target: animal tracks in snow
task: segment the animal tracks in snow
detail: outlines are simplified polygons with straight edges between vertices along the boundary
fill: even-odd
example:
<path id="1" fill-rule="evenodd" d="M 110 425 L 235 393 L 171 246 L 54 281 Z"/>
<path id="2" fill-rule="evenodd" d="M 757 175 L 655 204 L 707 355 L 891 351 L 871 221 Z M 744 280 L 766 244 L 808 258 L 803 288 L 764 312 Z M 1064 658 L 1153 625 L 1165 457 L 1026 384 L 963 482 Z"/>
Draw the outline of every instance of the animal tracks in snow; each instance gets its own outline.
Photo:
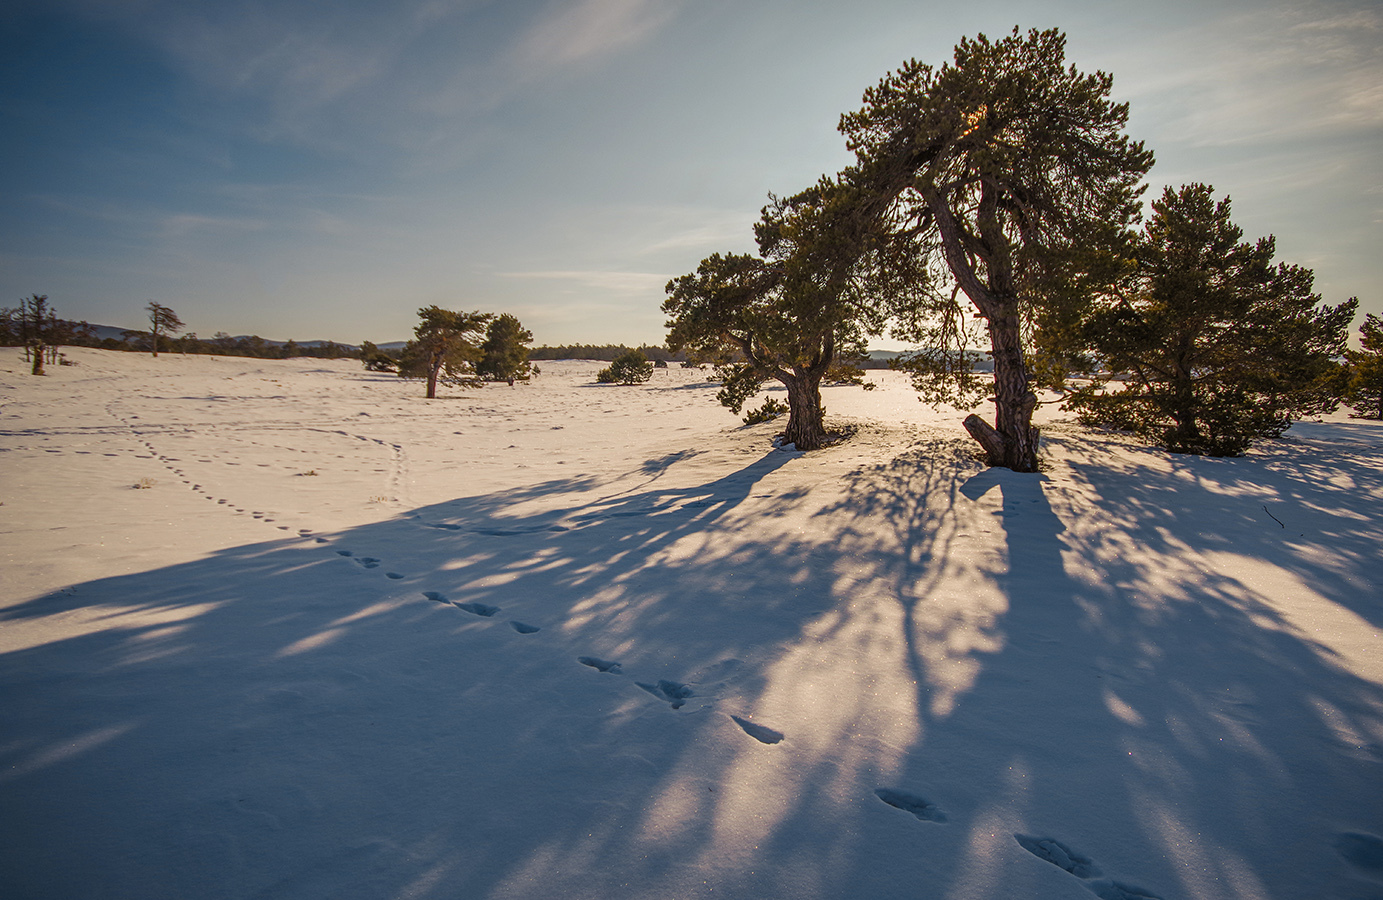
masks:
<path id="1" fill-rule="evenodd" d="M 911 814 L 920 820 L 941 823 L 947 821 L 947 816 L 937 805 L 919 796 L 903 791 L 887 788 L 877 788 L 875 793 L 881 801 L 891 806 Z"/>
<path id="2" fill-rule="evenodd" d="M 1334 844 L 1335 848 L 1345 860 L 1361 870 L 1374 875 L 1383 875 L 1383 839 L 1371 834 L 1352 832 L 1345 832 L 1337 835 Z"/>
<path id="3" fill-rule="evenodd" d="M 1059 841 L 1048 838 L 1039 838 L 1018 834 L 1014 837 L 1022 847 L 1039 858 L 1056 866 L 1081 879 L 1087 879 L 1099 876 L 1101 872 L 1091 859 Z"/>
<path id="4" fill-rule="evenodd" d="M 673 710 L 680 709 L 693 694 L 693 690 L 688 686 L 678 682 L 667 680 L 660 680 L 655 684 L 636 682 L 637 686 L 658 698 L 669 702 Z"/>
<path id="5" fill-rule="evenodd" d="M 427 599 L 439 603 L 453 606 L 461 610 L 483 617 L 493 617 L 501 608 L 477 602 L 458 603 L 447 598 L 444 594 L 434 591 L 423 591 L 422 595 Z"/>
<path id="6" fill-rule="evenodd" d="M 577 657 L 577 661 L 583 665 L 593 668 L 602 673 L 615 674 L 623 674 L 621 663 L 604 660 L 596 657 L 586 656 Z"/>
<path id="7" fill-rule="evenodd" d="M 1064 843 L 1055 839 L 1015 834 L 1015 839 L 1027 851 L 1042 860 L 1058 867 L 1081 880 L 1084 886 L 1102 900 L 1162 900 L 1159 896 L 1143 889 L 1122 882 L 1097 878 L 1103 873 L 1093 860 Z"/>
<path id="8" fill-rule="evenodd" d="M 785 738 L 783 733 L 763 725 L 752 722 L 738 716 L 731 715 L 731 719 L 749 736 L 762 743 L 771 745 L 779 743 Z"/>

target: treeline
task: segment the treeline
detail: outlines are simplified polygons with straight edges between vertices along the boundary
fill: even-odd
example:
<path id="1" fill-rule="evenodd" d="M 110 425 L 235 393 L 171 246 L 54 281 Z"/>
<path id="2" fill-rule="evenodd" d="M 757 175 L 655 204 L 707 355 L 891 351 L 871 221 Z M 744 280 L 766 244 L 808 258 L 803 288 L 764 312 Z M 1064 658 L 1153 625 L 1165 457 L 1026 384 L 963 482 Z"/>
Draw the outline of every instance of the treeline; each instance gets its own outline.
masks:
<path id="1" fill-rule="evenodd" d="M 61 319 L 49 305 L 47 295 L 36 295 L 21 301 L 17 307 L 0 307 L 0 347 L 30 347 L 41 342 L 52 356 L 58 347 L 71 346 L 121 351 L 151 353 L 156 351 L 190 354 L 282 359 L 301 357 L 330 359 L 359 357 L 359 347 L 329 341 L 300 344 L 292 340 L 283 343 L 267 340 L 256 335 L 233 337 L 221 331 L 208 339 L 199 337 L 194 333 L 175 335 L 165 331 L 167 308 L 152 304 L 160 321 L 148 331 L 124 330 L 120 338 L 99 336 L 98 327 L 85 322 Z"/>
<path id="2" fill-rule="evenodd" d="M 158 349 L 162 351 L 189 354 L 281 359 L 302 357 L 326 359 L 357 358 L 360 349 L 352 345 L 334 343 L 329 341 L 300 344 L 292 340 L 283 343 L 267 340 L 255 335 L 232 337 L 221 331 L 209 339 L 200 338 L 194 333 L 159 338 Z M 147 332 L 133 332 L 123 339 L 106 338 L 93 345 L 104 349 L 143 352 L 150 352 L 153 348 L 151 339 Z"/>
<path id="3" fill-rule="evenodd" d="M 687 357 L 684 352 L 672 353 L 665 347 L 644 344 L 634 348 L 623 345 L 598 345 L 577 344 L 573 345 L 542 346 L 530 349 L 528 358 L 534 361 L 578 359 L 612 362 L 627 354 L 632 350 L 640 352 L 649 360 L 666 362 L 677 361 L 685 361 Z"/>

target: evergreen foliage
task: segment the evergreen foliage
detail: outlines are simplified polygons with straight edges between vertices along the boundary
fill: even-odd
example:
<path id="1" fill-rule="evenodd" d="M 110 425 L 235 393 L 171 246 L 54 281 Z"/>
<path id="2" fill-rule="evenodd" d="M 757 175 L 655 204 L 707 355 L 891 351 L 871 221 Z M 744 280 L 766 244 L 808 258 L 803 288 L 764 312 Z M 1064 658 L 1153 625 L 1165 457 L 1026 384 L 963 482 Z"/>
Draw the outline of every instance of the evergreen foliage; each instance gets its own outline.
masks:
<path id="1" fill-rule="evenodd" d="M 1383 419 L 1383 320 L 1377 315 L 1369 313 L 1360 328 L 1362 350 L 1346 352 L 1349 363 L 1348 399 L 1362 417 L 1378 419 Z"/>
<path id="2" fill-rule="evenodd" d="M 415 338 L 404 347 L 400 356 L 398 375 L 407 378 L 425 378 L 427 382 L 426 397 L 434 400 L 438 383 L 461 386 L 478 386 L 482 383 L 476 374 L 475 365 L 481 355 L 475 340 L 481 335 L 492 316 L 476 312 L 467 313 L 448 310 L 433 305 L 419 310 L 420 323 L 415 327 Z"/>
<path id="3" fill-rule="evenodd" d="M 630 385 L 647 382 L 651 379 L 655 366 L 640 350 L 629 350 L 612 362 L 611 366 L 601 370 L 597 375 L 597 382 Z"/>
<path id="4" fill-rule="evenodd" d="M 784 439 L 803 451 L 817 449 L 828 441 L 819 384 L 842 353 L 852 357 L 865 355 L 864 335 L 876 316 L 859 294 L 859 273 L 868 256 L 870 225 L 878 202 L 862 189 L 853 169 L 832 178 L 822 178 L 814 187 L 788 198 L 771 197 L 755 227 L 759 255 L 716 254 L 703 260 L 696 272 L 669 281 L 663 311 L 669 315 L 667 347 L 696 359 L 718 360 L 717 373 L 724 384 L 717 398 L 735 413 L 770 379 L 783 383 L 788 393 L 789 418 Z"/>
<path id="5" fill-rule="evenodd" d="M 773 420 L 788 412 L 788 406 L 776 398 L 768 397 L 760 407 L 749 412 L 744 416 L 743 420 L 746 425 L 752 425 Z"/>
<path id="6" fill-rule="evenodd" d="M 1230 219 L 1230 199 L 1215 202 L 1210 186 L 1193 184 L 1164 191 L 1136 247 L 1136 268 L 1088 318 L 1083 332 L 1089 345 L 1112 373 L 1126 373 L 1123 388 L 1107 394 L 1098 385 L 1074 394 L 1071 403 L 1086 421 L 1130 430 L 1171 451 L 1219 456 L 1240 456 L 1254 441 L 1279 435 L 1294 418 L 1334 410 L 1341 392 L 1335 373 L 1357 305 L 1353 298 L 1335 307 L 1322 306 L 1309 269 L 1271 262 L 1276 250 L 1271 236 L 1248 244 Z"/>
<path id="7" fill-rule="evenodd" d="M 574 344 L 551 346 L 545 345 L 530 349 L 527 358 L 531 361 L 562 360 L 570 359 L 593 360 L 611 362 L 632 349 L 642 352 L 648 359 L 669 361 L 682 358 L 682 354 L 675 354 L 660 346 L 642 345 L 634 349 L 621 344 L 617 345 Z"/>
<path id="8" fill-rule="evenodd" d="M 398 354 L 393 355 L 381 349 L 369 341 L 362 341 L 359 352 L 359 356 L 366 370 L 376 372 L 396 372 L 398 368 Z"/>
<path id="9" fill-rule="evenodd" d="M 497 381 L 505 381 L 512 386 L 516 380 L 528 380 L 530 372 L 529 346 L 533 338 L 532 333 L 524 328 L 515 316 L 508 314 L 502 314 L 490 321 L 485 341 L 481 346 L 481 358 L 476 368 L 479 375 Z"/>
<path id="10" fill-rule="evenodd" d="M 994 364 L 995 421 L 993 427 L 974 415 L 965 420 L 967 429 L 984 447 L 991 465 L 1036 471 L 1038 435 L 1030 420 L 1037 401 L 1028 355 L 1046 332 L 1060 336 L 1091 289 L 1117 275 L 1119 250 L 1138 211 L 1139 181 L 1152 165 L 1152 154 L 1124 134 L 1129 108 L 1111 102 L 1112 77 L 1102 72 L 1084 74 L 1065 64 L 1065 36 L 1055 29 L 1022 34 L 1016 29 L 1002 40 L 965 39 L 955 48 L 954 61 L 937 68 L 911 60 L 865 93 L 861 110 L 842 116 L 840 127 L 856 157 L 861 179 L 891 204 L 879 220 L 881 235 L 872 289 L 896 318 L 898 337 L 935 349 L 911 358 L 925 397 L 972 404 L 987 388 L 971 372 L 968 339 L 979 327 L 987 331 Z"/>

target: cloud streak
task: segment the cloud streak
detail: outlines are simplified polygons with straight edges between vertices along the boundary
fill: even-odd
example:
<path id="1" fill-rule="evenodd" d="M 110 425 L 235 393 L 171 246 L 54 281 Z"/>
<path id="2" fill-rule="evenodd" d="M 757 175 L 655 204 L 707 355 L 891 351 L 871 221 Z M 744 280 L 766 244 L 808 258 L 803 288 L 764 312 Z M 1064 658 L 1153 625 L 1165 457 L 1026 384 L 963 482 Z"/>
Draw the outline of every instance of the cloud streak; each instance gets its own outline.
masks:
<path id="1" fill-rule="evenodd" d="M 553 4 L 548 13 L 517 42 L 514 55 L 516 63 L 525 70 L 549 71 L 610 54 L 642 41 L 667 23 L 676 12 L 676 4 L 670 0 L 578 0 Z"/>

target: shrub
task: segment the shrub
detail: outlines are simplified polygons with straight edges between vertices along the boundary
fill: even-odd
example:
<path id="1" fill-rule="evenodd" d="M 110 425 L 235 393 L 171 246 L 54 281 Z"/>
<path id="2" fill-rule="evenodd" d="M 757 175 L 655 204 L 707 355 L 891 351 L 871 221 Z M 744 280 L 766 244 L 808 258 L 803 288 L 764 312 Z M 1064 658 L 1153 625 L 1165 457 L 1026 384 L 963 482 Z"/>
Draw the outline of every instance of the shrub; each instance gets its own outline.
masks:
<path id="1" fill-rule="evenodd" d="M 651 379 L 654 367 L 642 351 L 630 350 L 613 361 L 610 367 L 601 370 L 597 375 L 597 382 L 602 383 L 613 383 L 629 385 L 646 382 Z"/>

